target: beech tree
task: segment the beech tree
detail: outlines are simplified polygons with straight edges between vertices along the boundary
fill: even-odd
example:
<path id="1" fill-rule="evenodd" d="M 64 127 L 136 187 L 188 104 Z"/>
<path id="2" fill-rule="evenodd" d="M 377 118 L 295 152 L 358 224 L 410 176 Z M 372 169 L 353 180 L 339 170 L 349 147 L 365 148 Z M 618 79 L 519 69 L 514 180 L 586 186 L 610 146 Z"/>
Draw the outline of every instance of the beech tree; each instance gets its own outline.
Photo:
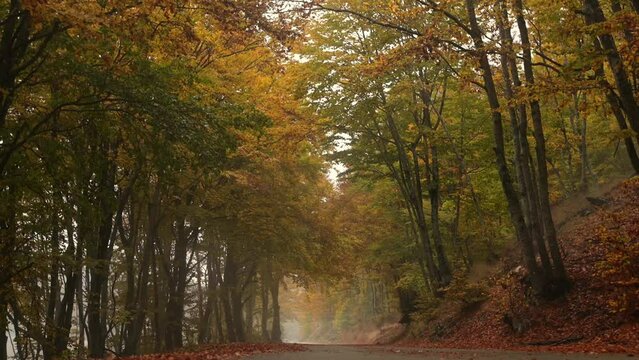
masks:
<path id="1" fill-rule="evenodd" d="M 382 2 L 363 5 L 357 2 L 337 3 L 325 2 L 309 4 L 310 8 L 353 19 L 368 31 L 384 31 L 404 40 L 386 50 L 374 45 L 364 50 L 370 60 L 397 69 L 397 63 L 387 63 L 388 59 L 396 59 L 403 54 L 417 53 L 443 62 L 445 70 L 460 81 L 470 81 L 485 91 L 492 117 L 495 160 L 515 232 L 521 244 L 525 262 L 533 286 L 538 293 L 553 296 L 566 290 L 568 283 L 550 210 L 549 156 L 547 150 L 543 113 L 536 82 L 536 72 L 533 51 L 544 61 L 554 64 L 559 63 L 531 41 L 524 2 L 488 4 L 469 1 L 462 7 L 457 4 L 442 4 L 432 1 L 418 1 L 397 9 Z M 334 32 L 334 36 L 343 38 L 341 45 L 351 46 L 353 34 Z M 510 135 L 514 154 L 514 169 L 508 164 Z M 503 88 L 494 80 L 499 67 L 493 66 L 497 62 L 502 64 L 499 78 L 503 80 Z M 507 113 L 512 127 L 512 135 L 508 134 L 504 126 L 504 117 Z M 463 66 L 475 63 L 481 71 L 474 74 Z M 582 161 L 588 162 L 586 148 L 581 147 Z M 520 37 L 515 41 L 511 33 L 515 26 Z M 498 19 L 496 30 L 490 23 L 491 19 Z M 496 36 L 484 38 L 494 30 Z M 534 142 L 528 140 L 528 133 L 533 135 Z M 502 107 L 503 102 L 508 104 L 507 111 Z M 628 145 L 629 152 L 632 160 L 632 147 Z M 349 49 L 345 49 L 345 55 L 353 52 Z M 543 39 L 536 38 L 538 45 Z M 327 26 L 320 22 L 322 29 Z M 587 163 L 582 168 L 588 169 Z"/>
<path id="2" fill-rule="evenodd" d="M 476 264 L 495 261 L 510 250 L 509 239 L 517 239 L 528 286 L 537 297 L 554 298 L 571 290 L 551 206 L 610 175 L 639 171 L 636 42 L 639 7 L 635 0 L 531 1 L 520 0 L 408 1 L 205 1 L 173 2 L 0 0 L 0 358 L 102 358 L 109 352 L 124 355 L 171 351 L 197 344 L 286 340 L 283 324 L 294 306 L 290 289 L 307 289 L 314 311 L 304 321 L 325 321 L 324 332 L 346 332 L 372 318 L 382 322 L 398 312 L 401 323 L 413 321 L 413 312 L 433 307 L 468 288 L 468 275 Z"/>

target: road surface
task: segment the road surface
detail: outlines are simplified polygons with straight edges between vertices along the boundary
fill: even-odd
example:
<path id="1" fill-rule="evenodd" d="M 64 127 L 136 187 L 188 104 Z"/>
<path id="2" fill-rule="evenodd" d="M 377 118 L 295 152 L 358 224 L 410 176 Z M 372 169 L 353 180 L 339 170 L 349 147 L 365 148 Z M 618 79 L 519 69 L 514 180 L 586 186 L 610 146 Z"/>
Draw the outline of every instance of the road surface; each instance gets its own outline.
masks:
<path id="1" fill-rule="evenodd" d="M 566 354 L 542 352 L 520 352 L 489 350 L 451 350 L 437 349 L 433 350 L 406 348 L 401 348 L 366 346 L 308 345 L 308 351 L 287 353 L 265 354 L 249 357 L 250 360 L 412 360 L 440 360 L 444 359 L 465 360 L 582 360 L 611 360 L 632 359 L 631 355 L 610 355 Z"/>

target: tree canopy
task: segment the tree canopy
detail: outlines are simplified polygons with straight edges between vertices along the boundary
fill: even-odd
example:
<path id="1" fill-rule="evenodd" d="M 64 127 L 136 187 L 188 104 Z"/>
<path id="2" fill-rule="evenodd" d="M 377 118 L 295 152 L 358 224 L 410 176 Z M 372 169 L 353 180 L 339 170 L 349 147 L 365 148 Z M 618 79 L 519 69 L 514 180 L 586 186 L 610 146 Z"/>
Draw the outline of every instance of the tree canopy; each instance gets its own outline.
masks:
<path id="1" fill-rule="evenodd" d="M 403 323 L 414 321 L 450 297 L 474 300 L 486 294 L 468 281 L 476 266 L 514 256 L 526 271 L 527 286 L 534 297 L 551 300 L 570 291 L 571 283 L 551 206 L 612 176 L 639 172 L 638 5 L 636 0 L 293 1 L 247 0 L 238 1 L 0 0 L 0 358 L 104 357 L 107 352 L 123 355 L 170 351 L 196 344 L 283 340 L 282 319 L 294 317 L 307 329 L 328 339 L 373 322 L 387 321 L 397 314 Z M 305 300 L 285 290 L 303 287 Z M 305 315 L 299 305 L 306 300 L 313 312 Z"/>

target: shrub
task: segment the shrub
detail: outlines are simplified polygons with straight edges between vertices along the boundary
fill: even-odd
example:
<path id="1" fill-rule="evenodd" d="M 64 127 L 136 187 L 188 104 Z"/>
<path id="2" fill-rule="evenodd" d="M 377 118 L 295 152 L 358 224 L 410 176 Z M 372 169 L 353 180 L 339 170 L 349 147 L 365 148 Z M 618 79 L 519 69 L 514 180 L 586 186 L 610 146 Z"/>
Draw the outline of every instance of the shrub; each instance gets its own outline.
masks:
<path id="1" fill-rule="evenodd" d="M 488 297 L 487 287 L 481 283 L 469 283 L 467 278 L 463 277 L 456 277 L 447 289 L 446 294 L 447 298 L 461 302 L 464 309 L 468 309 L 484 302 Z"/>

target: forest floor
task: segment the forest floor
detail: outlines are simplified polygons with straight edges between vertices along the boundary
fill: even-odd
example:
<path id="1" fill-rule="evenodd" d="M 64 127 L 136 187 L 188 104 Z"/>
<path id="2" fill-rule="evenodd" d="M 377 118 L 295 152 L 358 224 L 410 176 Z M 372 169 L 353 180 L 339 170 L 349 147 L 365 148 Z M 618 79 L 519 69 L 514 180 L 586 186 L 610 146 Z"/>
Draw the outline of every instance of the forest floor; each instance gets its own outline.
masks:
<path id="1" fill-rule="evenodd" d="M 393 348 L 377 346 L 335 345 L 314 345 L 307 347 L 307 351 L 299 353 L 267 354 L 252 356 L 248 358 L 252 360 L 371 360 L 441 360 L 445 359 L 458 360 L 619 360 L 627 358 L 627 355 L 611 354 L 598 355 L 588 354 L 562 354 L 496 350 L 470 350 L 448 349 L 427 349 Z"/>
<path id="2" fill-rule="evenodd" d="M 200 346 L 190 349 L 184 349 L 170 353 L 163 353 L 143 355 L 119 358 L 129 360 L 220 360 L 235 359 L 247 356 L 261 354 L 269 354 L 294 353 L 306 350 L 306 347 L 300 345 L 292 344 L 254 343 L 233 343 L 231 344 L 220 344 Z"/>
<path id="3" fill-rule="evenodd" d="M 570 354 L 542 353 L 519 351 L 491 350 L 437 349 L 418 349 L 401 347 L 354 345 L 320 345 L 270 344 L 232 344 L 226 345 L 204 347 L 188 352 L 148 355 L 126 358 L 127 360 L 227 360 L 245 358 L 249 360 L 389 360 L 408 360 L 412 359 L 439 360 L 445 359 L 458 360 L 599 360 L 620 360 L 628 357 L 626 355 L 612 354 L 597 355 L 591 354 Z"/>
<path id="4" fill-rule="evenodd" d="M 419 348 L 498 349 L 532 351 L 543 351 L 639 354 L 639 217 L 639 177 L 634 177 L 614 186 L 604 186 L 595 193 L 581 194 L 557 205 L 553 212 L 572 287 L 566 295 L 553 301 L 534 301 L 525 294 L 522 269 L 516 266 L 516 252 L 510 259 L 499 264 L 488 279 L 482 281 L 488 292 L 484 301 L 475 304 L 447 301 L 432 313 L 438 314 L 428 320 L 427 328 L 409 329 L 411 340 L 406 337 L 397 344 Z"/>

